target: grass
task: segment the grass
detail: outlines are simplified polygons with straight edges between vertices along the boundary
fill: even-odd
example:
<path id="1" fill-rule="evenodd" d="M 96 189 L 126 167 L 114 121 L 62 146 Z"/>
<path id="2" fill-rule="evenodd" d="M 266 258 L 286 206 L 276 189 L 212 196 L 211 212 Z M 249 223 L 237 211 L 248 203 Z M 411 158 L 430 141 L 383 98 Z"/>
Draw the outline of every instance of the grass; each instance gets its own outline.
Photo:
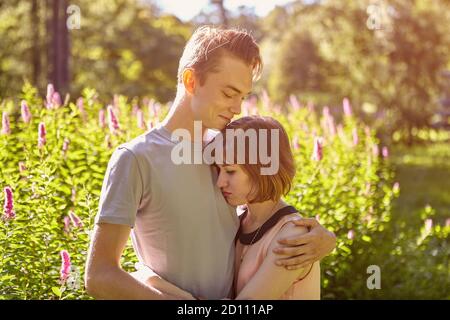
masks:
<path id="1" fill-rule="evenodd" d="M 429 206 L 435 210 L 434 218 L 436 223 L 445 224 L 446 218 L 450 218 L 450 142 L 435 142 L 432 143 L 416 145 L 412 147 L 398 146 L 393 149 L 392 162 L 394 166 L 395 174 L 395 178 L 400 184 L 400 195 L 394 203 L 394 210 L 393 215 L 394 221 L 397 220 L 409 221 L 409 224 L 413 224 L 420 223 L 421 217 L 416 213 Z"/>

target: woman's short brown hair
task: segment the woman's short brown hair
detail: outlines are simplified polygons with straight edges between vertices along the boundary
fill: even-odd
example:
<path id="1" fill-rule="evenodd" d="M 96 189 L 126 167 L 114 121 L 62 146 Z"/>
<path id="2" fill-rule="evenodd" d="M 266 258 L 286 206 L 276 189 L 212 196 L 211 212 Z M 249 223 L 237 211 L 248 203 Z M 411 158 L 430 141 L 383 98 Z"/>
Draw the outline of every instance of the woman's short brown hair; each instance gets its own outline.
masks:
<path id="1" fill-rule="evenodd" d="M 260 77 L 262 70 L 262 59 L 260 53 L 259 48 L 251 34 L 244 30 L 232 29 L 225 29 L 217 27 L 206 26 L 202 26 L 195 31 L 185 47 L 179 62 L 178 73 L 178 83 L 182 83 L 182 74 L 186 68 L 192 68 L 200 81 L 200 85 L 203 85 L 206 80 L 207 73 L 215 71 L 220 58 L 227 53 L 231 54 L 241 59 L 253 68 L 253 79 L 256 80 Z"/>
<path id="2" fill-rule="evenodd" d="M 261 163 L 259 157 L 257 157 L 256 165 L 251 163 L 249 154 L 250 150 L 249 143 L 245 142 L 245 164 L 238 163 L 237 153 L 237 138 L 234 134 L 234 159 L 232 164 L 239 164 L 244 171 L 249 177 L 252 184 L 252 190 L 250 194 L 254 195 L 252 199 L 247 199 L 250 203 L 267 201 L 268 200 L 276 201 L 289 192 L 291 188 L 293 179 L 296 171 L 295 164 L 288 136 L 282 125 L 274 118 L 261 116 L 246 116 L 229 123 L 220 133 L 223 139 L 223 150 L 224 152 L 223 159 L 226 159 L 226 146 L 230 143 L 227 139 L 226 129 L 230 129 L 234 130 L 241 129 L 245 132 L 249 129 L 259 130 L 260 129 L 265 129 L 269 132 L 273 129 L 279 129 L 278 141 L 279 147 L 279 164 L 278 171 L 272 175 L 260 175 L 261 169 L 268 166 Z M 273 142 L 270 132 L 267 134 L 267 151 L 272 157 L 272 148 Z M 259 156 L 260 143 L 265 143 L 266 141 L 261 141 L 258 133 L 256 151 Z"/>

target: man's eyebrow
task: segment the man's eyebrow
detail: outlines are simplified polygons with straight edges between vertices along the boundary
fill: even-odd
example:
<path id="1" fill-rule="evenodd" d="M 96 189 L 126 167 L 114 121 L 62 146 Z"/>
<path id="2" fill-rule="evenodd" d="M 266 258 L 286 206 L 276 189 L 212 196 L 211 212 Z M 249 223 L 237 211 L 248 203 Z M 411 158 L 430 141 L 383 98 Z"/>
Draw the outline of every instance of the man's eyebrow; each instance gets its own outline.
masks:
<path id="1" fill-rule="evenodd" d="M 242 94 L 242 92 L 238 89 L 235 87 L 231 85 L 228 85 L 225 87 L 233 90 L 239 94 Z M 249 95 L 252 93 L 252 92 L 251 91 L 246 94 Z"/>

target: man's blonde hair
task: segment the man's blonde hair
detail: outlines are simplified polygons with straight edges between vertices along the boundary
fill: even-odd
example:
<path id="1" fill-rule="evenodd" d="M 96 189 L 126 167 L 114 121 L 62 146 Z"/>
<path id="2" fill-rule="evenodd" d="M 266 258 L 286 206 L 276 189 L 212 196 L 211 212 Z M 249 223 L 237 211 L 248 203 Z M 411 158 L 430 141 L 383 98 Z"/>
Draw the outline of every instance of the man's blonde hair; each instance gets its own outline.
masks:
<path id="1" fill-rule="evenodd" d="M 239 58 L 252 67 L 253 73 L 253 79 L 256 80 L 260 77 L 263 66 L 259 48 L 251 34 L 244 30 L 232 29 L 224 29 L 219 27 L 203 26 L 196 30 L 186 45 L 179 63 L 178 74 L 178 83 L 182 83 L 182 76 L 185 69 L 190 68 L 194 69 L 195 75 L 200 79 L 200 85 L 204 84 L 207 74 L 211 72 L 215 72 L 220 58 L 227 53 Z"/>

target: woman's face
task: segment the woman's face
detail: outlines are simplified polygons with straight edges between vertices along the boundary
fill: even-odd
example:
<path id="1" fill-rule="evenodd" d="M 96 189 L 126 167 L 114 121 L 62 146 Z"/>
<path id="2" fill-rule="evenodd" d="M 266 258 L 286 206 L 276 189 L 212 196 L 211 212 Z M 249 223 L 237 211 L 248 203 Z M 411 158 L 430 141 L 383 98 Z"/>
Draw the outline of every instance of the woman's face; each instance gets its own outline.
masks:
<path id="1" fill-rule="evenodd" d="M 252 189 L 252 184 L 250 179 L 241 167 L 240 165 L 236 164 L 230 165 L 225 164 L 221 165 L 216 165 L 219 171 L 218 179 L 216 185 L 221 189 L 222 193 L 226 200 L 230 205 L 236 206 L 246 204 L 248 201 L 250 193 Z"/>

